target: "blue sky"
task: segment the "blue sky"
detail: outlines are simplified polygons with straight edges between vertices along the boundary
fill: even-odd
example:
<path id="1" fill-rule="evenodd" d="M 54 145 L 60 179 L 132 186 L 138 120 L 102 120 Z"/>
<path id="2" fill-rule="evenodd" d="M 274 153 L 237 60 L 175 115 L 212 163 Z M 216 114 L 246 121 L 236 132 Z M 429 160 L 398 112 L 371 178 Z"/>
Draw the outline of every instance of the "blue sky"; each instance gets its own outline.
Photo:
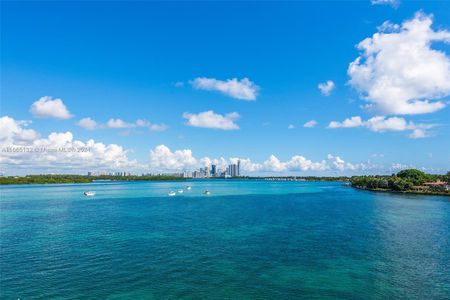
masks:
<path id="1" fill-rule="evenodd" d="M 1 116 L 12 118 L 4 121 L 2 146 L 73 145 L 74 140 L 86 143 L 90 138 L 105 145 L 116 144 L 120 147 L 107 162 L 94 155 L 103 155 L 100 150 L 88 157 L 66 157 L 62 154 L 5 155 L 1 162 L 6 173 L 41 172 L 84 172 L 91 169 L 127 169 L 140 171 L 191 169 L 219 157 L 248 159 L 246 173 L 272 173 L 316 175 L 329 174 L 386 173 L 412 166 L 434 172 L 450 170 L 450 132 L 449 127 L 450 70 L 446 63 L 450 62 L 450 4 L 445 1 L 404 1 L 396 5 L 374 4 L 369 1 L 302 2 L 76 2 L 1 2 Z M 382 51 L 370 55 L 376 62 L 369 66 L 357 44 L 378 32 L 387 39 L 369 46 Z M 418 41 L 431 39 L 430 45 L 418 45 L 415 40 L 430 19 L 432 31 Z M 88 130 L 77 124 L 83 118 L 94 120 L 97 128 Z M 59 141 L 48 139 L 50 133 L 68 133 L 73 136 Z M 239 91 L 248 88 L 254 99 L 239 99 Z M 329 92 L 319 90 L 318 84 L 333 81 Z M 351 73 L 348 66 L 360 56 L 359 68 Z M 384 75 L 393 82 L 379 89 Z M 125 123 L 112 127 L 110 119 L 120 119 Z M 370 67 L 373 77 L 367 79 L 362 72 Z M 313 119 L 318 124 L 307 129 L 304 124 Z M 404 24 L 409 20 L 418 33 Z M 65 113 L 54 99 L 60 99 Z M 46 96 L 43 100 L 32 108 L 33 103 Z M 353 117 L 360 117 L 344 123 L 340 122 Z M 405 55 L 396 56 L 399 51 L 406 51 Z M 234 80 L 236 90 L 230 90 Z"/>

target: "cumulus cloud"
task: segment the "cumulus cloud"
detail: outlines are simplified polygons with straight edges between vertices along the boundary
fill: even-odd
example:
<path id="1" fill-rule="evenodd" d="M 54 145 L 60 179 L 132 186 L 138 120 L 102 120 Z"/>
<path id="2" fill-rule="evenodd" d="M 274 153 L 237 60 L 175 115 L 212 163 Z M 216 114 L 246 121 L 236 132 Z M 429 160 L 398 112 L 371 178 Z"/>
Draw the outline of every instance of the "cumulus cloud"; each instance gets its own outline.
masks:
<path id="1" fill-rule="evenodd" d="M 329 80 L 323 83 L 319 83 L 318 86 L 319 89 L 323 96 L 329 96 L 331 93 L 335 88 L 335 84 L 333 81 Z"/>
<path id="2" fill-rule="evenodd" d="M 126 122 L 120 119 L 116 119 L 112 118 L 107 121 L 106 126 L 108 128 L 122 129 L 127 128 L 131 128 L 136 126 L 135 124 Z"/>
<path id="3" fill-rule="evenodd" d="M 43 96 L 38 100 L 33 103 L 30 108 L 30 112 L 35 116 L 41 118 L 46 118 L 67 119 L 74 117 L 69 111 L 61 99 L 53 99 L 48 96 Z"/>
<path id="4" fill-rule="evenodd" d="M 370 162 L 366 163 L 352 163 L 346 162 L 338 156 L 328 155 L 327 160 L 313 161 L 301 155 L 295 155 L 285 161 L 280 160 L 277 156 L 271 155 L 262 162 L 254 162 L 249 158 L 232 157 L 228 159 L 222 157 L 218 158 L 202 157 L 204 158 L 196 158 L 190 149 L 177 150 L 173 151 L 164 145 L 159 145 L 150 151 L 149 160 L 149 167 L 154 170 L 159 170 L 182 171 L 215 164 L 217 168 L 223 170 L 231 163 L 235 164 L 240 160 L 241 172 L 246 173 L 264 172 L 275 173 L 298 172 L 312 172 L 335 171 L 339 172 L 365 170 L 370 169 L 375 167 Z"/>
<path id="5" fill-rule="evenodd" d="M 328 128 L 334 129 L 339 128 L 365 127 L 372 131 L 376 132 L 397 131 L 413 131 L 409 136 L 411 138 L 422 138 L 430 136 L 427 130 L 432 128 L 436 125 L 434 124 L 415 123 L 411 121 L 407 122 L 404 118 L 399 117 L 395 117 L 377 116 L 371 118 L 364 122 L 361 117 L 357 116 L 353 116 L 355 117 L 348 118 L 341 122 L 333 121 L 329 123 Z"/>
<path id="6" fill-rule="evenodd" d="M 225 115 L 216 114 L 211 110 L 196 114 L 192 114 L 187 112 L 183 114 L 183 118 L 187 119 L 187 124 L 188 126 L 208 128 L 227 130 L 236 130 L 240 127 L 234 122 L 240 118 L 239 114 L 235 112 L 229 113 Z"/>
<path id="7" fill-rule="evenodd" d="M 39 135 L 35 130 L 26 128 L 31 124 L 31 121 L 24 121 L 16 120 L 8 116 L 0 117 L 0 145 L 25 145 L 32 141 L 38 139 Z"/>
<path id="8" fill-rule="evenodd" d="M 240 165 L 241 171 L 245 173 L 246 172 L 250 173 L 259 172 L 263 170 L 263 166 L 259 163 L 256 163 L 252 162 L 250 158 L 242 158 L 232 157 L 234 158 L 230 158 L 229 162 L 232 163 L 236 164 L 239 160 L 240 161 Z M 222 163 L 222 168 L 223 170 L 223 165 Z M 223 163 L 223 160 L 221 162 Z"/>
<path id="9" fill-rule="evenodd" d="M 241 159 L 241 165 L 244 171 L 251 172 L 273 172 L 277 173 L 290 172 L 294 172 L 298 171 L 303 172 L 310 171 L 314 172 L 325 171 L 346 171 L 348 170 L 353 171 L 371 168 L 368 164 L 355 164 L 347 163 L 338 157 L 328 157 L 329 162 L 325 160 L 315 162 L 300 155 L 294 155 L 289 160 L 285 161 L 280 160 L 279 158 L 272 154 L 268 159 L 261 163 L 254 163 L 247 159 Z"/>
<path id="10" fill-rule="evenodd" d="M 225 95 L 236 99 L 243 100 L 256 100 L 258 93 L 260 88 L 253 82 L 246 78 L 239 80 L 236 78 L 225 80 L 225 81 L 212 78 L 199 77 L 189 82 L 194 88 L 202 90 L 213 91 L 217 91 Z"/>
<path id="11" fill-rule="evenodd" d="M 99 168 L 107 169 L 122 168 L 140 168 L 139 164 L 134 160 L 130 160 L 127 156 L 127 152 L 122 146 L 115 144 L 104 144 L 90 139 L 84 142 L 74 139 L 72 132 L 53 132 L 45 138 L 40 138 L 38 133 L 31 129 L 27 129 L 28 122 L 15 120 L 7 116 L 0 117 L 0 145 L 2 149 L 2 154 L 0 157 L 0 166 L 4 169 L 9 169 L 16 170 L 22 168 L 28 171 L 34 169 L 56 170 L 57 171 L 78 169 Z M 32 151 L 24 151 L 20 152 L 8 151 L 8 149 L 15 148 L 25 149 L 23 147 Z"/>
<path id="12" fill-rule="evenodd" d="M 344 122 L 331 121 L 328 126 L 328 128 L 333 128 L 331 129 L 338 128 L 349 128 L 362 126 L 363 123 L 361 117 L 357 116 L 353 116 L 355 117 L 348 118 L 343 121 Z"/>
<path id="13" fill-rule="evenodd" d="M 197 163 L 197 159 L 192 156 L 192 152 L 190 149 L 178 150 L 172 152 L 167 146 L 163 145 L 159 145 L 150 151 L 149 158 L 149 164 L 150 168 L 161 170 L 182 170 L 193 166 Z"/>
<path id="14" fill-rule="evenodd" d="M 265 162 L 264 160 L 263 166 L 264 170 L 269 171 L 278 172 L 282 172 L 287 170 L 287 163 L 281 161 L 274 155 L 270 155 L 268 159 Z"/>
<path id="15" fill-rule="evenodd" d="M 413 139 L 417 139 L 429 137 L 430 135 L 426 130 L 418 128 L 414 129 L 413 130 L 408 136 Z"/>
<path id="16" fill-rule="evenodd" d="M 161 123 L 162 124 L 158 124 L 152 123 L 144 119 L 139 119 L 134 123 L 135 127 L 145 127 L 149 129 L 150 131 L 154 131 L 159 132 L 164 131 L 168 129 L 168 125 Z"/>
<path id="17" fill-rule="evenodd" d="M 306 128 L 311 128 L 315 127 L 318 123 L 318 122 L 314 120 L 311 120 L 307 122 L 302 126 Z"/>
<path id="18" fill-rule="evenodd" d="M 83 128 L 88 130 L 92 130 L 96 129 L 98 125 L 97 122 L 89 117 L 88 117 L 80 119 L 77 123 L 77 125 Z"/>
<path id="19" fill-rule="evenodd" d="M 116 118 L 111 118 L 105 123 L 99 123 L 89 117 L 78 120 L 77 125 L 85 129 L 90 130 L 105 128 L 114 129 L 119 129 L 142 128 L 147 128 L 151 131 L 164 131 L 168 129 L 168 126 L 162 123 L 160 124 L 152 123 L 144 119 L 138 119 L 133 123 L 127 122 L 119 118 L 115 119 Z"/>
<path id="20" fill-rule="evenodd" d="M 370 103 L 367 108 L 386 114 L 421 114 L 434 112 L 446 107 L 442 99 L 450 94 L 450 59 L 446 52 L 431 48 L 433 42 L 450 43 L 450 32 L 446 30 L 432 30 L 432 16 L 417 12 L 413 18 L 404 22 L 400 25 L 385 22 L 372 37 L 367 38 L 360 42 L 357 46 L 361 53 L 349 66 L 348 71 L 350 78 L 349 83 Z"/>
<path id="21" fill-rule="evenodd" d="M 334 156 L 330 154 L 329 153 L 327 157 L 332 166 L 333 169 L 340 171 L 348 171 L 365 170 L 370 169 L 374 167 L 370 162 L 366 163 L 360 163 L 354 164 L 349 162 L 345 162 L 343 159 L 338 156 Z"/>
<path id="22" fill-rule="evenodd" d="M 286 164 L 289 170 L 296 171 L 294 170 L 307 171 L 323 171 L 327 169 L 328 167 L 325 161 L 324 160 L 320 162 L 314 162 L 310 160 L 305 158 L 304 156 L 296 155 L 289 160 Z"/>

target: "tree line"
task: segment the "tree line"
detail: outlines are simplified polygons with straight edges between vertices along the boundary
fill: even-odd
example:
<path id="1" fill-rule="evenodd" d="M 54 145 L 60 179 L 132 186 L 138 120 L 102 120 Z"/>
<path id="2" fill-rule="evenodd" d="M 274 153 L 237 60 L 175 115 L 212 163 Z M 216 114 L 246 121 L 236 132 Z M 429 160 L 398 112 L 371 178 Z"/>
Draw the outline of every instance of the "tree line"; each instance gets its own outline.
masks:
<path id="1" fill-rule="evenodd" d="M 372 176 L 354 176 L 350 178 L 351 185 L 354 187 L 373 190 L 387 190 L 405 192 L 418 192 L 416 191 L 450 194 L 450 191 L 447 190 L 447 186 L 443 184 L 439 185 L 428 185 L 424 186 L 425 183 L 436 182 L 444 182 L 448 183 L 450 180 L 450 172 L 444 175 L 428 174 L 416 169 L 408 169 L 389 176 L 382 176 L 378 175 Z"/>

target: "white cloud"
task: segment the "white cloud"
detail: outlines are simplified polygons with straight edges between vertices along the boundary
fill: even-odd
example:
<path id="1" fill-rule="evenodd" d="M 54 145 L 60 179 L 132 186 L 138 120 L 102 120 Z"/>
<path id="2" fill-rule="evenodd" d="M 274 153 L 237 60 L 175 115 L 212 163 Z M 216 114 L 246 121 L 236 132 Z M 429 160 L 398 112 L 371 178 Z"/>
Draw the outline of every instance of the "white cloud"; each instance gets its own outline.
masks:
<path id="1" fill-rule="evenodd" d="M 83 128 L 88 130 L 92 130 L 96 129 L 98 125 L 97 122 L 89 117 L 87 117 L 82 119 L 77 122 L 77 125 Z"/>
<path id="2" fill-rule="evenodd" d="M 113 128 L 117 129 L 130 128 L 134 127 L 137 125 L 130 123 L 128 123 L 120 119 L 118 119 L 110 118 L 106 124 L 107 129 L 108 128 Z"/>
<path id="3" fill-rule="evenodd" d="M 331 163 L 333 168 L 339 171 L 343 171 L 350 170 L 348 171 L 365 170 L 371 168 L 371 165 L 362 163 L 357 164 L 353 164 L 348 162 L 346 162 L 341 158 L 338 156 L 334 156 L 330 154 L 329 153 L 327 157 L 330 162 Z"/>
<path id="4" fill-rule="evenodd" d="M 243 100 L 256 100 L 258 93 L 260 88 L 253 82 L 246 78 L 239 80 L 236 78 L 225 80 L 225 81 L 212 78 L 199 77 L 189 82 L 194 88 L 203 90 L 212 91 L 217 91 L 223 94 L 236 99 Z"/>
<path id="5" fill-rule="evenodd" d="M 329 80 L 323 83 L 319 83 L 318 86 L 319 89 L 323 96 L 329 96 L 331 93 L 335 88 L 335 84 L 333 81 Z"/>
<path id="6" fill-rule="evenodd" d="M 233 122 L 237 120 L 241 117 L 238 113 L 234 112 L 224 115 L 216 114 L 211 110 L 195 114 L 187 113 L 187 112 L 183 114 L 183 118 L 188 120 L 186 124 L 189 126 L 198 127 L 218 129 L 227 130 L 234 130 L 239 129 L 239 126 Z"/>
<path id="7" fill-rule="evenodd" d="M 445 52 L 430 48 L 433 42 L 450 42 L 450 32 L 446 30 L 435 31 L 431 28 L 432 22 L 432 16 L 417 12 L 413 18 L 398 25 L 385 22 L 372 37 L 366 38 L 358 44 L 358 48 L 361 52 L 360 56 L 349 65 L 348 72 L 350 78 L 349 83 L 362 94 L 363 98 L 371 103 L 366 107 L 385 114 L 417 114 L 432 113 L 445 107 L 444 102 L 438 100 L 450 95 L 450 58 Z"/>
<path id="8" fill-rule="evenodd" d="M 193 166 L 197 164 L 197 160 L 192 155 L 192 151 L 188 149 L 181 150 L 177 150 L 173 152 L 165 145 L 159 145 L 150 151 L 149 160 L 149 164 L 150 168 L 161 170 L 182 170 Z"/>
<path id="9" fill-rule="evenodd" d="M 164 131 L 168 129 L 168 126 L 162 123 L 160 124 L 155 124 L 148 121 L 144 119 L 138 119 L 133 123 L 127 122 L 119 118 L 115 119 L 116 118 L 111 118 L 105 123 L 99 123 L 89 117 L 81 119 L 78 123 L 77 121 L 77 125 L 85 129 L 90 130 L 103 128 L 118 129 L 142 128 L 147 128 L 151 131 Z M 131 132 L 127 132 L 128 134 Z"/>
<path id="10" fill-rule="evenodd" d="M 292 124 L 289 124 L 288 127 L 288 129 L 293 129 L 296 127 Z"/>
<path id="11" fill-rule="evenodd" d="M 91 139 L 85 142 L 79 140 L 75 140 L 71 132 L 53 132 L 46 138 L 39 138 L 39 134 L 35 130 L 25 128 L 29 122 L 18 121 L 6 116 L 0 118 L 0 145 L 2 148 L 2 154 L 0 157 L 0 164 L 3 169 L 16 171 L 21 168 L 27 172 L 44 169 L 48 171 L 53 170 L 60 172 L 63 170 L 71 171 L 75 169 L 83 170 L 100 168 L 104 169 L 125 168 L 140 168 L 140 165 L 134 160 L 130 160 L 127 156 L 127 151 L 123 147 L 116 144 L 110 144 L 106 145 L 95 141 Z M 25 147 L 31 151 L 20 152 L 8 151 L 8 147 L 16 148 L 21 147 Z M 83 149 L 87 151 L 77 151 Z"/>
<path id="12" fill-rule="evenodd" d="M 395 131 L 402 131 L 415 128 L 415 126 L 412 122 L 408 123 L 404 118 L 397 117 L 393 117 L 387 118 L 383 116 L 377 116 L 371 118 L 364 123 L 365 126 L 371 130 L 376 132 Z"/>
<path id="13" fill-rule="evenodd" d="M 318 122 L 314 120 L 311 120 L 307 122 L 302 126 L 306 128 L 311 128 L 315 127 L 318 123 Z"/>
<path id="14" fill-rule="evenodd" d="M 343 121 L 344 122 L 331 121 L 328 126 L 328 128 L 333 128 L 331 129 L 338 128 L 349 128 L 362 126 L 363 123 L 361 117 L 357 116 L 353 116 L 355 117 L 348 118 Z"/>
<path id="15" fill-rule="evenodd" d="M 154 131 L 159 132 L 164 131 L 168 129 L 168 126 L 164 124 L 150 124 L 148 127 L 150 131 Z"/>
<path id="16" fill-rule="evenodd" d="M 372 5 L 389 5 L 395 8 L 397 8 L 399 6 L 400 2 L 400 0 L 371 0 Z"/>
<path id="17" fill-rule="evenodd" d="M 0 117 L 0 145 L 14 145 L 12 144 L 21 145 L 25 145 L 34 140 L 39 138 L 39 134 L 35 130 L 26 128 L 32 121 L 19 121 L 7 116 Z"/>
<path id="18" fill-rule="evenodd" d="M 261 164 L 252 162 L 250 158 L 239 158 L 233 157 L 235 158 L 230 158 L 229 162 L 232 163 L 236 164 L 238 160 L 240 160 L 240 164 L 241 172 L 245 172 L 252 173 L 261 171 L 263 167 Z"/>
<path id="19" fill-rule="evenodd" d="M 413 139 L 417 139 L 429 137 L 430 135 L 426 130 L 422 129 L 414 129 L 408 136 Z"/>
<path id="20" fill-rule="evenodd" d="M 73 117 L 66 107 L 61 99 L 56 99 L 52 100 L 52 98 L 48 96 L 43 96 L 38 100 L 31 105 L 30 111 L 34 116 L 42 118 L 47 118 L 68 119 Z"/>
<path id="21" fill-rule="evenodd" d="M 148 121 L 144 119 L 137 119 L 135 123 L 135 126 L 142 127 L 147 127 L 151 125 L 152 124 Z"/>
<path id="22" fill-rule="evenodd" d="M 274 155 L 270 155 L 269 159 L 265 161 L 264 160 L 263 167 L 265 171 L 282 172 L 287 170 L 287 163 L 283 162 L 282 162 Z"/>
<path id="23" fill-rule="evenodd" d="M 291 158 L 286 164 L 289 170 L 296 171 L 296 170 L 305 171 L 323 171 L 327 169 L 328 167 L 325 161 L 324 160 L 320 162 L 314 162 L 310 160 L 309 160 L 302 156 L 296 155 Z"/>
<path id="24" fill-rule="evenodd" d="M 144 119 L 138 119 L 137 121 L 136 119 L 135 126 L 138 127 L 145 127 L 149 129 L 151 131 L 161 132 L 167 130 L 168 128 L 168 126 L 162 123 L 160 124 L 154 124 Z"/>
<path id="25" fill-rule="evenodd" d="M 327 127 L 332 129 L 339 128 L 365 127 L 372 131 L 376 132 L 397 131 L 413 131 L 409 136 L 411 138 L 423 138 L 429 136 L 428 130 L 435 126 L 434 124 L 415 123 L 411 121 L 407 122 L 404 118 L 397 117 L 393 117 L 377 116 L 371 118 L 364 122 L 361 117 L 357 116 L 353 116 L 355 117 L 345 119 L 343 122 L 331 121 Z"/>
<path id="26" fill-rule="evenodd" d="M 149 166 L 151 170 L 168 171 L 176 171 L 191 170 L 199 167 L 216 165 L 218 169 L 224 170 L 229 164 L 234 163 L 240 160 L 241 171 L 243 174 L 250 173 L 265 173 L 308 172 L 330 172 L 335 171 L 339 172 L 365 170 L 376 167 L 369 162 L 365 163 L 351 163 L 343 161 L 340 157 L 329 155 L 326 160 L 317 161 L 313 161 L 301 155 L 295 155 L 284 162 L 274 155 L 270 155 L 266 160 L 260 163 L 254 162 L 249 158 L 232 157 L 228 159 L 222 157 L 218 158 L 202 157 L 204 158 L 196 158 L 190 149 L 186 149 L 173 151 L 164 145 L 159 145 L 150 151 L 149 162 Z"/>
<path id="27" fill-rule="evenodd" d="M 311 171 L 315 172 L 332 170 L 335 169 L 333 165 L 328 165 L 326 160 L 315 162 L 304 157 L 300 155 L 293 155 L 290 159 L 286 161 L 282 161 L 272 154 L 268 159 L 261 164 L 256 163 L 252 163 L 252 169 L 256 171 L 271 172 L 280 172 L 280 173 L 289 171 L 290 172 L 303 171 L 301 172 Z M 355 166 L 348 164 L 343 167 L 337 170 L 340 171 L 348 170 L 348 166 L 352 166 L 352 170 L 357 170 L 360 166 Z M 247 160 L 247 165 L 249 162 Z"/>

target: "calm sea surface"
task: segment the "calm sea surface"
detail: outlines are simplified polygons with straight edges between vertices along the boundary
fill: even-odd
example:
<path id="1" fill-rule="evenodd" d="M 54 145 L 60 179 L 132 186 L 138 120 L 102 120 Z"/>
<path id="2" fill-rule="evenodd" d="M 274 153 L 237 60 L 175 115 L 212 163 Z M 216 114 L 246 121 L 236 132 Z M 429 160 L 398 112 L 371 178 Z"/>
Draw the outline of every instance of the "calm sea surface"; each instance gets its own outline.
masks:
<path id="1" fill-rule="evenodd" d="M 449 197 L 403 195 L 358 191 L 338 183 L 322 182 L 282 182 L 213 180 L 185 182 L 119 182 L 67 185 L 0 186 L 0 299 L 305 299 L 450 299 L 450 201 Z M 182 189 L 191 184 L 192 189 L 174 197 L 166 196 L 169 191 Z M 96 191 L 96 197 L 85 197 L 82 193 L 88 190 Z M 201 195 L 206 188 L 212 192 L 209 196 Z"/>

